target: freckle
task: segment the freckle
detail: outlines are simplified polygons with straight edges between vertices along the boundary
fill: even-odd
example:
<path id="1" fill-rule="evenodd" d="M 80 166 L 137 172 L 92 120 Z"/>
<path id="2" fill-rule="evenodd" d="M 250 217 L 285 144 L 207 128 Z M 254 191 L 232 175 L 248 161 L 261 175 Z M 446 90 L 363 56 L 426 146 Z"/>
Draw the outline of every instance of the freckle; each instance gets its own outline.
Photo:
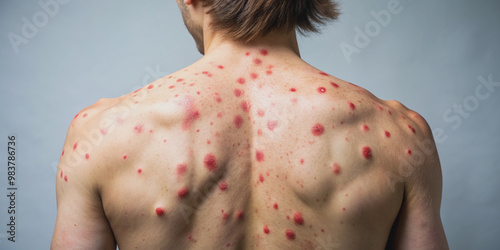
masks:
<path id="1" fill-rule="evenodd" d="M 177 82 L 181 82 L 185 79 L 180 78 L 177 80 Z"/>
<path id="2" fill-rule="evenodd" d="M 106 135 L 108 132 L 108 130 L 104 128 L 100 130 L 100 131 L 102 135 Z"/>
<path id="3" fill-rule="evenodd" d="M 320 74 L 326 76 L 330 76 L 328 74 L 324 72 L 320 72 Z"/>
<path id="4" fill-rule="evenodd" d="M 222 192 L 223 191 L 227 189 L 227 183 L 225 182 L 221 182 L 219 186 L 219 188 Z"/>
<path id="5" fill-rule="evenodd" d="M 83 116 L 84 118 L 87 117 L 87 113 L 86 112 Z"/>
<path id="6" fill-rule="evenodd" d="M 333 168 L 333 170 L 334 174 L 339 175 L 341 172 L 341 168 L 339 164 L 338 163 L 334 163 Z"/>
<path id="7" fill-rule="evenodd" d="M 261 55 L 266 56 L 268 55 L 268 51 L 265 49 L 261 49 L 260 52 Z"/>
<path id="8" fill-rule="evenodd" d="M 143 127 L 144 126 L 140 124 L 136 126 L 135 125 L 134 129 L 136 133 L 140 134 L 142 131 Z"/>
<path id="9" fill-rule="evenodd" d="M 64 179 L 64 181 L 67 182 L 68 180 L 68 178 L 65 174 Z"/>
<path id="10" fill-rule="evenodd" d="M 304 159 L 300 159 L 300 164 L 304 164 Z"/>
<path id="11" fill-rule="evenodd" d="M 240 84 L 243 84 L 247 81 L 243 78 L 240 78 L 236 81 Z"/>
<path id="12" fill-rule="evenodd" d="M 122 159 L 123 158 L 125 161 L 127 159 L 127 155 L 123 155 Z"/>
<path id="13" fill-rule="evenodd" d="M 296 88 L 291 88 L 290 91 L 292 92 L 296 92 Z"/>
<path id="14" fill-rule="evenodd" d="M 246 101 L 242 101 L 240 105 L 243 110 L 243 111 L 248 112 L 249 112 L 250 107 L 248 103 Z"/>
<path id="15" fill-rule="evenodd" d="M 333 82 L 330 82 L 333 87 L 335 88 L 339 88 L 339 85 Z"/>
<path id="16" fill-rule="evenodd" d="M 273 71 L 271 70 L 267 70 L 266 73 L 268 75 L 272 75 L 273 73 Z"/>
<path id="17" fill-rule="evenodd" d="M 205 155 L 204 160 L 204 164 L 206 168 L 210 171 L 214 171 L 217 168 L 216 159 L 214 155 L 209 153 L 210 154 Z"/>
<path id="18" fill-rule="evenodd" d="M 87 159 L 88 160 L 90 156 L 88 153 L 85 155 L 86 160 Z"/>
<path id="19" fill-rule="evenodd" d="M 150 87 L 149 85 L 147 89 L 151 89 L 155 86 L 154 85 L 150 85 Z"/>
<path id="20" fill-rule="evenodd" d="M 178 192 L 178 196 L 179 198 L 183 198 L 187 196 L 189 193 L 189 189 L 188 191 L 187 187 L 185 187 L 181 188 Z"/>
<path id="21" fill-rule="evenodd" d="M 411 155 L 412 153 L 412 151 L 408 149 L 407 152 L 408 155 Z"/>
<path id="22" fill-rule="evenodd" d="M 391 136 L 390 132 L 386 131 L 385 132 L 385 136 L 388 138 L 392 137 Z"/>
<path id="23" fill-rule="evenodd" d="M 240 97 L 242 95 L 242 91 L 240 89 L 236 89 L 235 88 L 234 93 L 236 97 Z"/>
<path id="24" fill-rule="evenodd" d="M 264 182 L 264 177 L 261 173 L 259 176 L 259 180 L 261 183 Z"/>
<path id="25" fill-rule="evenodd" d="M 278 125 L 278 121 L 273 120 L 269 120 L 271 121 L 268 121 L 267 125 L 269 130 L 273 131 L 277 126 Z"/>
<path id="26" fill-rule="evenodd" d="M 251 73 L 250 75 L 251 79 L 257 79 L 258 78 L 258 74 L 254 73 Z"/>
<path id="27" fill-rule="evenodd" d="M 372 157 L 371 148 L 369 147 L 363 147 L 362 150 L 363 156 L 367 159 L 371 159 Z"/>
<path id="28" fill-rule="evenodd" d="M 318 123 L 316 124 L 312 127 L 312 131 L 311 129 L 313 135 L 316 136 L 321 136 L 324 132 L 324 126 L 322 124 Z"/>
<path id="29" fill-rule="evenodd" d="M 157 209 L 155 210 L 157 215 L 159 216 L 163 216 L 165 212 L 166 211 L 162 208 L 158 207 L 159 208 L 155 208 Z"/>
<path id="30" fill-rule="evenodd" d="M 73 150 L 77 150 L 76 149 L 78 145 L 77 141 L 73 146 Z"/>
<path id="31" fill-rule="evenodd" d="M 236 216 L 235 217 L 240 220 L 243 219 L 244 214 L 243 213 L 243 212 L 239 210 L 239 211 L 236 212 Z"/>
<path id="32" fill-rule="evenodd" d="M 320 87 L 319 89 L 318 87 L 318 92 L 321 93 L 325 93 L 326 92 L 326 88 L 322 87 Z"/>
<path id="33" fill-rule="evenodd" d="M 224 69 L 224 66 L 220 65 L 218 65 L 219 70 L 220 69 Z"/>
<path id="34" fill-rule="evenodd" d="M 269 234 L 270 232 L 270 231 L 267 225 L 264 225 L 264 226 L 263 230 L 265 234 Z"/>
<path id="35" fill-rule="evenodd" d="M 263 162 L 264 160 L 264 155 L 263 151 L 257 150 L 256 153 L 256 158 L 258 162 Z"/>
<path id="36" fill-rule="evenodd" d="M 291 240 L 294 240 L 295 238 L 295 234 L 291 229 L 287 229 L 285 233 L 287 238 Z"/>
<path id="37" fill-rule="evenodd" d="M 278 204 L 276 203 L 274 203 L 273 206 L 274 209 L 277 210 L 278 210 Z"/>
<path id="38" fill-rule="evenodd" d="M 237 115 L 234 119 L 234 123 L 237 129 L 241 128 L 243 122 L 243 118 L 239 115 Z"/>
<path id="39" fill-rule="evenodd" d="M 258 58 L 257 57 L 254 61 L 254 63 L 258 65 L 262 64 L 262 60 Z"/>
<path id="40" fill-rule="evenodd" d="M 257 114 L 261 117 L 265 116 L 265 111 L 261 109 L 260 108 L 257 112 Z"/>
<path id="41" fill-rule="evenodd" d="M 348 102 L 349 105 L 352 110 L 355 110 L 356 108 L 355 104 L 351 103 L 353 102 Z"/>
<path id="42" fill-rule="evenodd" d="M 294 215 L 294 220 L 296 224 L 301 225 L 305 222 L 304 221 L 302 214 L 299 212 L 295 212 Z"/>
<path id="43" fill-rule="evenodd" d="M 363 125 L 363 131 L 369 131 L 369 127 L 367 125 Z"/>
<path id="44" fill-rule="evenodd" d="M 408 125 L 408 128 L 414 133 L 416 133 L 416 130 L 410 125 Z"/>
<path id="45" fill-rule="evenodd" d="M 142 173 L 142 169 L 138 169 L 137 171 L 139 175 L 140 174 Z"/>

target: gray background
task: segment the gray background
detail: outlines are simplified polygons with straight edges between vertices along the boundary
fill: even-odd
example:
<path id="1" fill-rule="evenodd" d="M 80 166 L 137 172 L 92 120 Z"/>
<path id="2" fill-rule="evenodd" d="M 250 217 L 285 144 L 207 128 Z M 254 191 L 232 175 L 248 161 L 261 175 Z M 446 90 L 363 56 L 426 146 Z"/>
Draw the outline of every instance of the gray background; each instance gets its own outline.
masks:
<path id="1" fill-rule="evenodd" d="M 125 1 L 121 0 L 95 1 L 70 0 L 43 23 L 43 9 L 37 0 L 1 0 L 0 5 L 0 102 L 2 162 L 6 162 L 7 135 L 17 134 L 17 185 L 17 241 L 14 245 L 6 240 L 7 223 L 6 170 L 5 163 L 0 169 L 0 249 L 48 249 L 56 216 L 55 183 L 55 169 L 70 121 L 76 113 L 103 97 L 118 97 L 167 74 L 174 72 L 192 63 L 200 57 L 191 38 L 185 29 L 174 0 Z M 481 84 L 477 77 L 491 78 L 500 83 L 500 0 L 422 0 L 418 1 L 400 0 L 402 11 L 393 15 L 389 24 L 379 30 L 372 28 L 371 41 L 348 61 L 339 46 L 343 43 L 354 45 L 355 27 L 362 29 L 376 19 L 369 12 L 386 10 L 389 0 L 365 1 L 344 1 L 341 6 L 343 14 L 338 22 L 324 28 L 324 35 L 299 38 L 303 59 L 324 71 L 367 88 L 382 99 L 396 99 L 423 115 L 435 131 L 439 130 L 446 136 L 439 136 L 438 145 L 444 176 L 442 217 L 451 249 L 497 249 L 500 244 L 500 181 L 500 110 L 500 87 L 495 87 L 488 97 L 474 104 L 475 89 Z M 23 16 L 32 22 L 34 17 L 39 17 L 38 32 L 15 50 L 9 39 L 9 34 L 23 35 Z M 469 110 L 459 124 L 453 106 L 465 103 Z"/>

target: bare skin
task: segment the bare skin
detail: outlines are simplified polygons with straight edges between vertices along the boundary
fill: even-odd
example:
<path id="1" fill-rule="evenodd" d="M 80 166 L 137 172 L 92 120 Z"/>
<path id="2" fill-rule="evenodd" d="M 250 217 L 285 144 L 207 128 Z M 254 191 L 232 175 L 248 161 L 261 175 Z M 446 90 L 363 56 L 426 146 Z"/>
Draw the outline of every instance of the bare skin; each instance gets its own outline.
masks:
<path id="1" fill-rule="evenodd" d="M 193 65 L 156 81 L 133 93 L 114 99 L 104 99 L 77 114 L 70 126 L 57 173 L 58 215 L 51 249 L 114 249 L 117 243 L 122 249 L 448 249 L 440 217 L 441 190 L 442 180 L 439 160 L 429 127 L 422 117 L 395 101 L 382 101 L 362 88 L 329 75 L 309 65 L 300 59 L 294 33 L 281 37 L 271 36 L 251 44 L 242 44 L 223 40 L 205 31 L 205 56 Z"/>

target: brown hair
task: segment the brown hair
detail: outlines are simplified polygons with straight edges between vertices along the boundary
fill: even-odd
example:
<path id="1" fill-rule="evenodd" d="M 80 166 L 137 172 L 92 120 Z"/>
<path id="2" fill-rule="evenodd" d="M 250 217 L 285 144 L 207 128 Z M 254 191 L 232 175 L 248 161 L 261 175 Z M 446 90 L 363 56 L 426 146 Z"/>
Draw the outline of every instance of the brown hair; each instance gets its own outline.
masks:
<path id="1" fill-rule="evenodd" d="M 235 40 L 248 42 L 258 37 L 264 36 L 272 31 L 287 32 L 297 28 L 303 34 L 310 32 L 319 32 L 317 25 L 322 25 L 329 21 L 336 20 L 339 14 L 337 1 L 331 0 L 201 0 L 209 15 L 211 15 L 212 21 L 211 25 L 216 31 L 221 30 L 225 31 L 227 37 Z"/>

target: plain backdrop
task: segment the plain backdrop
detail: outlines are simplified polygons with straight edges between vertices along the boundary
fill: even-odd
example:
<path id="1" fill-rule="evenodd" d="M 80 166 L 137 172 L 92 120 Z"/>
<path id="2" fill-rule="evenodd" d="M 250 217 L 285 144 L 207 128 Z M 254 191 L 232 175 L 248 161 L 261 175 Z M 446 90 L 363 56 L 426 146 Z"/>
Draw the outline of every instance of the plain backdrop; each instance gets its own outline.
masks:
<path id="1" fill-rule="evenodd" d="M 0 102 L 1 130 L 0 205 L 0 249 L 49 249 L 56 216 L 55 171 L 69 124 L 75 114 L 103 97 L 118 97 L 163 76 L 189 65 L 200 58 L 192 39 L 186 30 L 174 0 L 155 0 L 133 1 L 118 0 L 96 1 L 68 0 L 0 0 Z M 500 0 L 401 0 L 351 1 L 343 0 L 340 5 L 343 13 L 338 21 L 323 28 L 323 34 L 299 38 L 302 57 L 311 64 L 326 72 L 364 87 L 382 99 L 399 101 L 423 115 L 434 130 L 442 165 L 444 184 L 443 189 L 442 218 L 451 249 L 497 249 L 500 244 L 500 86 Z M 9 135 L 17 135 L 16 210 L 16 243 L 7 242 L 8 207 L 7 186 L 7 139 Z M 47 9 L 42 3 L 58 3 Z M 491 81 L 487 87 L 481 82 Z"/>

